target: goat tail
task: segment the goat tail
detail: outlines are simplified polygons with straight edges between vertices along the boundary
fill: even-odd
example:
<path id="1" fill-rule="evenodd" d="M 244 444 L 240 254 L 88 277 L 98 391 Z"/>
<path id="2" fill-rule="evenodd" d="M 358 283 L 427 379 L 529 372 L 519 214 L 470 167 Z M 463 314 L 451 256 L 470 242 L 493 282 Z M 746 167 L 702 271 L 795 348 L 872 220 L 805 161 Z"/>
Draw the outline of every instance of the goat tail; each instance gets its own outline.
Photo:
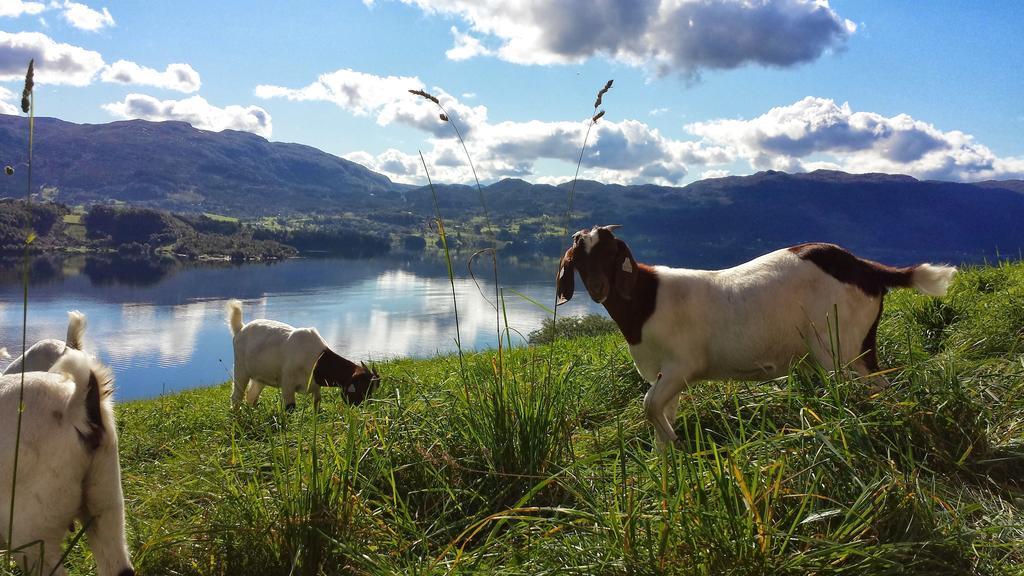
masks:
<path id="1" fill-rule="evenodd" d="M 11 358 L 11 357 L 7 351 L 7 349 L 5 348 L 0 347 L 0 360 L 6 360 Z"/>
<path id="2" fill-rule="evenodd" d="M 68 347 L 77 350 L 82 350 L 86 325 L 86 316 L 78 310 L 68 311 L 69 319 L 66 338 L 65 342 Z"/>
<path id="3" fill-rule="evenodd" d="M 938 297 L 945 296 L 952 280 L 958 269 L 952 266 L 936 265 L 926 263 L 916 266 L 913 270 L 910 283 L 912 287 L 926 295 Z"/>
<path id="4" fill-rule="evenodd" d="M 242 303 L 236 299 L 232 299 L 227 302 L 227 321 L 233 336 L 238 334 L 244 326 L 242 316 Z"/>

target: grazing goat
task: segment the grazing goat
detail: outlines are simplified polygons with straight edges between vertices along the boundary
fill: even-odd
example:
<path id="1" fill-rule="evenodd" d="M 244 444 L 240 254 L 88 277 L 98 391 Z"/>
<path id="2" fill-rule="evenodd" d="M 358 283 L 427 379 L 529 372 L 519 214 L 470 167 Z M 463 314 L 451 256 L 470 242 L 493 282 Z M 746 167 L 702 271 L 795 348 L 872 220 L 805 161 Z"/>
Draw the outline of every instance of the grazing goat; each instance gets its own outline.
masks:
<path id="1" fill-rule="evenodd" d="M 68 354 L 75 354 L 82 350 L 86 325 L 86 316 L 77 310 L 68 312 L 69 319 L 67 331 L 66 341 L 51 339 L 41 340 L 30 347 L 24 354 L 13 361 L 0 375 L 15 374 L 23 372 L 48 371 L 59 359 Z M 0 359 L 5 355 L 0 354 Z"/>
<path id="2" fill-rule="evenodd" d="M 891 287 L 912 287 L 930 296 L 944 296 L 957 268 L 922 264 L 899 269 L 858 258 L 836 245 L 811 243 L 778 250 L 732 268 L 713 271 L 638 265 L 626 243 L 612 234 L 618 226 L 596 227 L 574 233 L 572 246 L 564 253 L 557 279 L 558 305 L 571 299 L 574 288 L 574 271 L 579 274 L 592 300 L 602 304 L 623 333 L 638 372 L 651 386 L 644 399 L 644 411 L 662 444 L 677 439 L 673 428 L 681 393 L 691 382 L 708 379 L 768 379 L 785 375 L 792 363 L 810 351 L 823 366 L 850 365 L 863 376 L 877 372 L 876 333 L 885 294 Z M 840 358 L 833 358 L 833 341 L 838 343 Z"/>
<path id="3" fill-rule="evenodd" d="M 37 371 L 0 376 L 0 545 L 13 549 L 24 574 L 63 574 L 61 545 L 69 526 L 77 518 L 84 524 L 99 576 L 134 576 L 125 538 L 125 523 L 117 438 L 111 398 L 112 377 L 109 369 L 83 353 L 61 357 L 49 373 Z M 11 502 L 14 454 L 17 448 L 19 457 L 14 498 L 13 535 L 7 532 Z M 22 415 L 20 441 L 16 445 L 19 398 L 23 379 L 24 411 Z"/>
<path id="4" fill-rule="evenodd" d="M 254 405 L 265 386 L 280 387 L 286 410 L 295 409 L 295 392 L 306 391 L 308 385 L 317 405 L 320 400 L 320 387 L 341 387 L 348 402 L 354 405 L 361 403 L 379 384 L 379 376 L 362 362 L 358 365 L 333 352 L 315 328 L 296 328 L 277 321 L 258 319 L 242 325 L 242 304 L 237 300 L 230 300 L 227 305 L 228 323 L 233 336 L 234 372 L 232 406 L 239 407 L 244 393 L 248 404 Z"/>

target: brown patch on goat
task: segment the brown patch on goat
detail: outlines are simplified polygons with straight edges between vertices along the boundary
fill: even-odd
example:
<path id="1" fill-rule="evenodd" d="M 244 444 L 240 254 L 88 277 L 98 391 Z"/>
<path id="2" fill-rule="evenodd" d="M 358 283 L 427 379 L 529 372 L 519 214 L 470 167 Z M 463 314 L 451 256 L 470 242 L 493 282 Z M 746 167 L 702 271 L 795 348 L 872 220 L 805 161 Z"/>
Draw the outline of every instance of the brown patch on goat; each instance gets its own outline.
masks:
<path id="1" fill-rule="evenodd" d="M 658 278 L 653 268 L 647 265 L 638 263 L 635 284 L 632 291 L 632 297 L 628 300 L 624 298 L 616 291 L 611 291 L 608 298 L 604 301 L 604 306 L 618 326 L 629 344 L 634 345 L 641 343 L 643 326 L 653 313 L 655 308 L 658 284 Z"/>
<path id="2" fill-rule="evenodd" d="M 369 370 L 363 365 L 358 365 L 340 356 L 329 349 L 324 349 L 314 366 L 313 377 L 314 381 L 322 387 L 337 387 L 342 389 L 346 399 L 350 404 L 357 405 L 366 399 L 376 387 L 379 382 L 379 377 L 373 371 Z"/>
<path id="3" fill-rule="evenodd" d="M 582 230 L 573 235 L 574 243 L 564 255 L 556 284 L 560 305 L 572 297 L 574 285 L 573 272 L 578 272 L 593 301 L 602 303 L 620 329 L 629 344 L 634 345 L 641 343 L 643 326 L 653 313 L 656 303 L 658 279 L 653 268 L 636 262 L 625 242 L 616 238 L 608 227 L 597 228 L 598 241 L 591 246 L 589 253 L 585 248 L 586 238 L 592 231 Z"/>
<path id="4" fill-rule="evenodd" d="M 882 314 L 885 301 L 880 299 L 878 313 L 862 344 L 861 353 L 861 360 L 870 372 L 876 372 L 880 369 L 877 354 L 877 330 Z"/>
<path id="5" fill-rule="evenodd" d="M 822 243 L 806 243 L 788 248 L 788 250 L 800 258 L 812 262 L 822 270 L 842 283 L 853 285 L 869 296 L 882 296 L 892 287 L 911 287 L 913 274 L 917 266 L 901 268 L 888 266 L 877 262 L 860 258 L 837 245 Z"/>

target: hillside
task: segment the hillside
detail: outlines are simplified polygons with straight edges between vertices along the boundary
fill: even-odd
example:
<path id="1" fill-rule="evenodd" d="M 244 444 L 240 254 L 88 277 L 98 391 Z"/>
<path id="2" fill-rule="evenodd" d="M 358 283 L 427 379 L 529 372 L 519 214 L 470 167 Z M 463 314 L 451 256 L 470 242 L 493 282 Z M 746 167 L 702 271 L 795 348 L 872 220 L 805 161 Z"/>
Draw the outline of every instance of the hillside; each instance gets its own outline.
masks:
<path id="1" fill-rule="evenodd" d="M 769 171 L 752 175 L 703 180 L 681 187 L 611 185 L 582 180 L 576 187 L 573 229 L 598 224 L 624 224 L 623 234 L 641 257 L 676 265 L 717 267 L 738 262 L 776 248 L 807 241 L 826 241 L 840 244 L 864 256 L 899 263 L 928 258 L 952 261 L 995 259 L 998 255 L 1017 256 L 1024 245 L 1019 223 L 1024 219 L 1024 194 L 1017 190 L 1024 182 L 987 182 L 982 185 L 918 180 L 908 176 L 877 174 L 856 175 L 831 171 L 797 174 Z M 484 189 L 493 221 L 517 221 L 549 214 L 548 224 L 561 224 L 569 186 L 533 185 L 520 180 L 503 180 Z M 481 217 L 477 190 L 464 186 L 442 186 L 437 190 L 443 214 Z M 416 213 L 429 213 L 430 193 L 420 188 L 406 193 L 408 209 Z M 523 242 L 543 245 L 554 254 L 562 239 L 545 237 L 543 232 Z"/>
<path id="2" fill-rule="evenodd" d="M 573 228 L 611 222 L 626 225 L 624 233 L 642 258 L 669 264 L 707 267 L 729 265 L 778 247 L 811 240 L 837 242 L 867 257 L 901 263 L 927 258 L 954 261 L 977 261 L 1021 253 L 1024 241 L 1018 229 L 1024 217 L 1024 181 L 989 181 L 973 184 L 918 180 L 909 176 L 821 171 L 799 174 L 770 171 L 750 175 L 703 180 L 679 188 L 650 185 L 621 186 L 581 180 L 576 187 Z M 34 177 L 44 196 L 68 205 L 112 201 L 179 212 L 206 212 L 248 218 L 279 214 L 288 217 L 317 213 L 332 217 L 347 215 L 343 226 L 365 232 L 432 237 L 425 224 L 435 214 L 430 189 L 398 184 L 359 165 L 304 145 L 276 143 L 242 131 L 206 132 L 179 122 L 129 121 L 95 125 L 80 125 L 42 117 L 37 124 Z M 495 235 L 507 243 L 507 254 L 557 257 L 564 248 L 562 232 L 569 185 L 549 186 L 508 178 L 485 187 L 484 194 Z M 440 209 L 463 248 L 477 248 L 490 237 L 476 187 L 443 184 L 437 188 Z M 25 118 L 0 115 L 0 158 L 17 166 L 25 154 Z M 25 170 L 21 170 L 0 189 L 0 197 L 21 195 Z"/>
<path id="3" fill-rule="evenodd" d="M 385 194 L 403 187 L 360 165 L 304 145 L 272 142 L 247 132 L 232 131 L 214 132 L 198 130 L 183 122 L 124 121 L 93 125 L 71 123 L 52 118 L 36 119 L 34 181 L 40 188 L 57 188 L 55 199 L 69 205 L 114 200 L 175 211 L 202 211 L 252 215 L 339 208 L 356 203 L 364 205 L 373 194 Z M 16 167 L 25 161 L 27 146 L 27 121 L 24 117 L 0 115 L 0 159 Z M 13 195 L 9 191 L 23 190 L 24 171 L 19 171 L 0 195 Z"/>

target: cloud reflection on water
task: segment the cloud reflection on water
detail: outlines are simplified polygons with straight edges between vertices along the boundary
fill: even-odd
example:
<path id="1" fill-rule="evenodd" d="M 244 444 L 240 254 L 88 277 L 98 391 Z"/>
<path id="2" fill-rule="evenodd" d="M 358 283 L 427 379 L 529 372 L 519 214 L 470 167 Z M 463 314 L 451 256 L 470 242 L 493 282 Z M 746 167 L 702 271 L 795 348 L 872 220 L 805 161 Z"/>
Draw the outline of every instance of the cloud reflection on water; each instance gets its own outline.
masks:
<path id="1" fill-rule="evenodd" d="M 361 261 L 343 281 L 323 281 L 324 274 L 338 268 L 338 263 L 305 261 L 269 267 L 245 267 L 222 270 L 183 270 L 170 279 L 154 286 L 113 291 L 103 288 L 68 292 L 59 283 L 50 290 L 38 289 L 30 303 L 30 343 L 42 338 L 64 338 L 68 310 L 81 309 L 88 317 L 86 348 L 114 366 L 120 398 L 146 397 L 169 391 L 217 383 L 228 379 L 232 362 L 231 339 L 224 317 L 225 300 L 236 295 L 244 298 L 244 321 L 267 317 L 297 326 L 315 326 L 336 351 L 354 360 L 375 360 L 406 356 L 427 356 L 455 350 L 456 331 L 450 284 L 447 276 L 432 276 L 401 269 L 392 262 Z M 463 349 L 470 350 L 496 346 L 497 334 L 493 283 L 482 279 L 479 290 L 470 278 L 455 278 Z M 548 313 L 506 290 L 506 306 L 514 343 L 539 326 Z M 0 348 L 20 349 L 20 316 L 15 318 L 14 294 L 0 293 Z M 553 297 L 553 286 L 528 275 L 515 277 L 503 285 L 547 304 Z M 578 314 L 597 309 L 588 299 L 575 299 L 559 315 Z M 308 286 L 306 290 L 288 289 L 284 286 Z M 230 282 L 244 277 L 244 285 Z"/>

